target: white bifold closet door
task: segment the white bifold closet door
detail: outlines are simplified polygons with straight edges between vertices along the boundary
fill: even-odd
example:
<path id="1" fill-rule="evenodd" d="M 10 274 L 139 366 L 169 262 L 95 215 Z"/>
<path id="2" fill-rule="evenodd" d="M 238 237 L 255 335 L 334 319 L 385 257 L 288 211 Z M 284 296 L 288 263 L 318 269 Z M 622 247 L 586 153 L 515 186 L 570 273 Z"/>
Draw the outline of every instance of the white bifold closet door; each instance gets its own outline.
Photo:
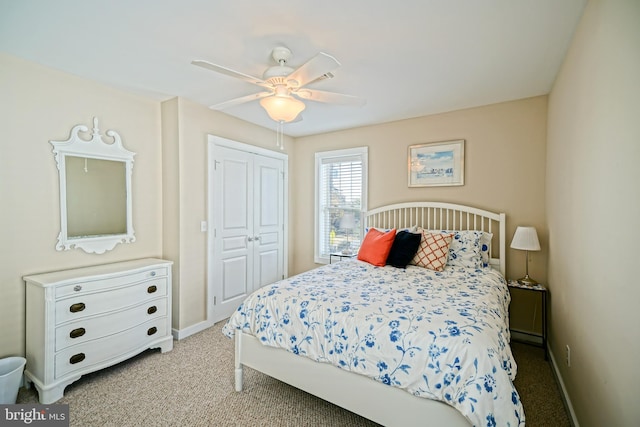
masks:
<path id="1" fill-rule="evenodd" d="M 214 151 L 214 181 L 212 190 L 214 217 L 214 236 L 213 272 L 215 304 L 214 309 L 216 321 L 229 316 L 241 303 L 248 294 L 261 287 L 283 278 L 284 256 L 284 160 L 221 146 L 216 146 Z"/>

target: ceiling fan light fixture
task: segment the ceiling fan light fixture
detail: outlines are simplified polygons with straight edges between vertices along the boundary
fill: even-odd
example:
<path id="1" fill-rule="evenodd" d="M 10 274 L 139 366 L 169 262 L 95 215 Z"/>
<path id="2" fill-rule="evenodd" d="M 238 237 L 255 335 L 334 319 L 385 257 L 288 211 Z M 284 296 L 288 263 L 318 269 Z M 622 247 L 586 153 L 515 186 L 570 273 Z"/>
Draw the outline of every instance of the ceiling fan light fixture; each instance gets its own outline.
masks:
<path id="1" fill-rule="evenodd" d="M 266 111 L 270 118 L 277 122 L 290 122 L 296 119 L 299 113 L 305 109 L 305 104 L 289 95 L 276 95 L 260 99 L 260 104 Z"/>

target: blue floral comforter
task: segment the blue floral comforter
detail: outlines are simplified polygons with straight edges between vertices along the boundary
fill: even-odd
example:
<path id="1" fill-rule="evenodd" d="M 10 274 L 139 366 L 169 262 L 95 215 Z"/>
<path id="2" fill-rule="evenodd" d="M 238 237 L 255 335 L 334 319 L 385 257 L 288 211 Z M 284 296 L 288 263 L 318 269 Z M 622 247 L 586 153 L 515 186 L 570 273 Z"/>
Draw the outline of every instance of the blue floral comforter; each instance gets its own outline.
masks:
<path id="1" fill-rule="evenodd" d="M 517 392 L 511 381 L 516 377 L 516 365 L 509 346 L 508 311 L 510 297 L 504 277 L 491 269 L 455 269 L 448 266 L 442 273 L 409 265 L 406 270 L 388 266 L 379 268 L 355 259 L 324 266 L 264 287 L 251 294 L 231 317 L 222 331 L 231 338 L 237 328 L 256 337 L 265 345 L 283 348 L 297 354 L 369 377 L 421 397 L 443 401 L 456 408 L 476 426 L 524 426 L 524 412 Z"/>

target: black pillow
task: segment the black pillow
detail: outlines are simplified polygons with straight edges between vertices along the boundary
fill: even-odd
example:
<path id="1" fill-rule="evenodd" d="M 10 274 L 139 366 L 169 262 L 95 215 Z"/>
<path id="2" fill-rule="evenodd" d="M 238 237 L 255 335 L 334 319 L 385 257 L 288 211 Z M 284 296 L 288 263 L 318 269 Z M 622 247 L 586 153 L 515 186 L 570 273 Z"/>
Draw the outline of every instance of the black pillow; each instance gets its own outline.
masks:
<path id="1" fill-rule="evenodd" d="M 405 268 L 411 261 L 415 255 L 420 245 L 421 239 L 421 234 L 414 233 L 404 230 L 397 233 L 386 261 L 386 265 L 391 265 L 398 268 Z"/>

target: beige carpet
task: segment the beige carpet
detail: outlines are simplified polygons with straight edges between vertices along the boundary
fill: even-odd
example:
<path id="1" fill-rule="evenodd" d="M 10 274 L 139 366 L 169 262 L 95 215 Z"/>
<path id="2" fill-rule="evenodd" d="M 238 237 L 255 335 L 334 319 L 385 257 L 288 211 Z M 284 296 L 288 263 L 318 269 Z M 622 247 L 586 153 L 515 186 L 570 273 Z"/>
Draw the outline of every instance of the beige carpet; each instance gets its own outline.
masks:
<path id="1" fill-rule="evenodd" d="M 86 427 L 99 426 L 358 426 L 376 426 L 377 424 L 253 370 L 245 367 L 244 392 L 235 393 L 233 382 L 233 341 L 221 335 L 222 322 L 209 329 L 180 341 L 174 341 L 174 350 L 165 354 L 151 350 L 115 366 L 83 377 L 78 381 L 67 387 L 64 398 L 57 403 L 68 403 L 70 408 L 70 425 Z M 515 343 L 513 347 L 519 370 L 516 386 L 523 402 L 528 426 L 570 426 L 549 364 L 543 360 L 543 350 L 528 345 Z M 37 403 L 37 391 L 20 389 L 17 403 Z"/>

